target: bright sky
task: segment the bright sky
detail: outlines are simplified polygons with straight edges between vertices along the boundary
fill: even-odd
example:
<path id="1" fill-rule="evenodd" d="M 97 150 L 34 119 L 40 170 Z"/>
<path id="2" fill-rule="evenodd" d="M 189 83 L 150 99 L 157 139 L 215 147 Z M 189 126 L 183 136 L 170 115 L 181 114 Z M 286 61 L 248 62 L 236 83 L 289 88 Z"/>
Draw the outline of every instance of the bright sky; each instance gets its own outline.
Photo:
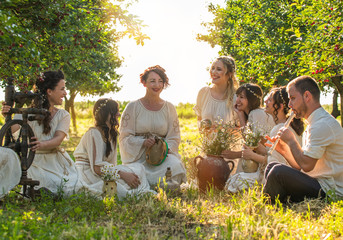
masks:
<path id="1" fill-rule="evenodd" d="M 143 30 L 152 40 L 146 40 L 144 46 L 137 46 L 134 40 L 126 38 L 119 42 L 119 53 L 124 59 L 123 65 L 118 71 L 122 76 L 119 84 L 122 88 L 121 92 L 107 94 L 102 97 L 110 97 L 116 100 L 123 101 L 129 101 L 137 99 L 145 95 L 145 89 L 139 82 L 139 76 L 146 68 L 157 64 L 162 66 L 166 71 L 171 85 L 167 89 L 162 92 L 161 97 L 166 100 L 176 104 L 183 102 L 195 103 L 198 91 L 211 79 L 208 70 L 211 63 L 218 53 L 220 47 L 212 48 L 208 43 L 196 41 L 196 35 L 199 33 L 206 33 L 205 27 L 201 26 L 201 22 L 210 22 L 214 16 L 208 12 L 207 7 L 210 3 L 223 5 L 226 0 L 175 0 L 171 1 L 163 0 L 140 0 L 128 9 L 130 13 L 137 15 L 139 19 L 143 20 L 143 24 L 148 25 Z M 79 97 L 75 101 L 80 101 L 88 99 L 92 100 L 96 100 L 100 97 L 84 98 Z M 322 103 L 331 104 L 331 97 L 326 98 L 322 98 Z M 5 99 L 1 90 L 0 95 L 0 99 Z"/>
<path id="2" fill-rule="evenodd" d="M 223 4 L 225 0 L 175 0 L 171 1 L 161 0 L 140 0 L 129 9 L 129 12 L 139 17 L 147 26 L 143 30 L 152 40 L 146 40 L 144 46 L 137 46 L 133 40 L 129 39 L 122 40 L 119 44 L 119 54 L 124 57 L 124 64 L 118 71 L 122 76 L 120 84 L 123 88 L 120 92 L 108 95 L 117 100 L 135 100 L 145 95 L 145 89 L 139 82 L 139 76 L 146 68 L 157 64 L 161 66 L 165 69 L 171 85 L 160 94 L 162 98 L 175 104 L 188 102 L 195 103 L 198 90 L 211 80 L 207 69 L 212 61 L 217 55 L 219 48 L 213 48 L 208 44 L 204 42 L 197 42 L 196 37 L 197 33 L 206 33 L 205 28 L 201 26 L 201 22 L 207 22 L 212 20 L 212 14 L 208 13 L 207 8 L 210 2 L 214 3 Z"/>

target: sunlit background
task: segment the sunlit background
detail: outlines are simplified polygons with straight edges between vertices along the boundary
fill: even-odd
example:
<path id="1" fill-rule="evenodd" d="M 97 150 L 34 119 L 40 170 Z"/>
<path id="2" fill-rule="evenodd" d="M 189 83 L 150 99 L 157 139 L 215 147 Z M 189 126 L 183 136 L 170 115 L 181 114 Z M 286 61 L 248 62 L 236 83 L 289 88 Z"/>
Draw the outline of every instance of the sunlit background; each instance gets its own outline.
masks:
<path id="1" fill-rule="evenodd" d="M 148 25 L 142 30 L 152 39 L 146 40 L 144 46 L 137 46 L 133 39 L 124 38 L 119 43 L 119 53 L 124 59 L 122 67 L 118 69 L 118 73 L 122 75 L 119 85 L 123 87 L 120 92 L 113 93 L 104 95 L 103 97 L 110 97 L 116 100 L 123 101 L 129 101 L 137 99 L 145 95 L 145 89 L 139 82 L 139 76 L 146 68 L 157 64 L 165 68 L 170 81 L 171 86 L 162 92 L 162 98 L 175 104 L 181 103 L 195 103 L 198 91 L 210 81 L 210 77 L 208 71 L 209 66 L 218 53 L 219 47 L 212 48 L 208 43 L 196 41 L 196 35 L 199 33 L 206 33 L 206 28 L 200 24 L 203 22 L 209 22 L 214 18 L 208 11 L 208 7 L 209 3 L 224 5 L 226 0 L 176 0 L 172 1 L 162 0 L 139 0 L 128 9 L 130 13 L 137 15 L 139 19 L 143 20 L 143 24 Z M 332 95 L 322 97 L 322 104 L 332 104 Z M 85 98 L 78 96 L 75 101 L 96 100 L 100 97 L 91 97 Z M 0 94 L 0 99 L 4 99 L 3 90 Z"/>
<path id="2" fill-rule="evenodd" d="M 117 100 L 134 100 L 145 95 L 145 88 L 139 83 L 139 76 L 146 68 L 157 64 L 165 68 L 171 84 L 161 95 L 162 98 L 176 104 L 180 102 L 195 102 L 198 90 L 207 83 L 210 79 L 207 69 L 212 61 L 217 55 L 219 48 L 212 48 L 209 44 L 197 41 L 195 36 L 199 33 L 206 33 L 205 28 L 201 26 L 201 22 L 212 20 L 212 15 L 206 10 L 210 2 L 214 3 L 223 4 L 225 0 L 217 0 L 213 1 L 203 0 L 176 0 L 172 1 L 158 0 L 141 0 L 129 9 L 130 13 L 139 16 L 147 26 L 143 31 L 152 39 L 146 41 L 144 46 L 137 46 L 133 40 L 129 39 L 123 39 L 119 44 L 119 54 L 124 57 L 124 65 L 118 71 L 122 76 L 120 83 L 123 86 L 120 92 L 108 95 Z"/>

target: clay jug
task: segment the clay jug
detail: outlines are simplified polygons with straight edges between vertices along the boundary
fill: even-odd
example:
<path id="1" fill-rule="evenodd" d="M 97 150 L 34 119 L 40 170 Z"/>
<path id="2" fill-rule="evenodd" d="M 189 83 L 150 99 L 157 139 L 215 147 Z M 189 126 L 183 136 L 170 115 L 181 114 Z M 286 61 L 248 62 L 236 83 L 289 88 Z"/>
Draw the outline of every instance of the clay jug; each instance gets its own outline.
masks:
<path id="1" fill-rule="evenodd" d="M 212 187 L 219 190 L 223 190 L 226 182 L 232 171 L 234 167 L 234 162 L 231 160 L 226 161 L 223 157 L 216 155 L 207 155 L 204 157 L 200 156 L 194 157 L 194 163 L 196 167 L 196 175 L 198 183 L 199 189 L 204 192 Z"/>
<path id="2" fill-rule="evenodd" d="M 259 164 L 255 161 L 248 159 L 244 159 L 243 157 L 242 162 L 242 168 L 245 173 L 253 173 L 257 171 L 259 166 Z M 251 149 L 254 150 L 258 147 L 256 146 L 247 146 Z"/>
<path id="3" fill-rule="evenodd" d="M 165 191 L 170 194 L 172 195 L 176 195 L 180 193 L 181 192 L 180 188 L 180 184 L 176 181 L 172 179 L 172 173 L 170 167 L 168 167 L 166 172 L 164 181 L 160 184 L 160 187 Z"/>

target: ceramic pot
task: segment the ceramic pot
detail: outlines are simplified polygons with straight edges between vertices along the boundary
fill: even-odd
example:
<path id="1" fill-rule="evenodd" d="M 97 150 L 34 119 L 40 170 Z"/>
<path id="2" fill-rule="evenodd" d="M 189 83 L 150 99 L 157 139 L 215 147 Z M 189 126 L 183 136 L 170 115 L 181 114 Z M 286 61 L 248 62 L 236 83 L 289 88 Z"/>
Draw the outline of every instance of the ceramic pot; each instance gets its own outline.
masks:
<path id="1" fill-rule="evenodd" d="M 255 161 L 248 159 L 242 159 L 242 168 L 245 173 L 252 173 L 257 171 L 259 166 L 259 165 L 260 164 Z M 253 150 L 258 147 L 256 146 L 247 146 L 251 149 Z"/>
<path id="2" fill-rule="evenodd" d="M 194 157 L 194 162 L 196 169 L 196 175 L 198 183 L 199 188 L 202 192 L 206 192 L 208 190 L 213 187 L 219 190 L 223 190 L 226 182 L 231 173 L 234 168 L 234 162 L 230 160 L 226 161 L 222 156 L 214 155 L 207 155 L 204 157 L 200 156 Z"/>

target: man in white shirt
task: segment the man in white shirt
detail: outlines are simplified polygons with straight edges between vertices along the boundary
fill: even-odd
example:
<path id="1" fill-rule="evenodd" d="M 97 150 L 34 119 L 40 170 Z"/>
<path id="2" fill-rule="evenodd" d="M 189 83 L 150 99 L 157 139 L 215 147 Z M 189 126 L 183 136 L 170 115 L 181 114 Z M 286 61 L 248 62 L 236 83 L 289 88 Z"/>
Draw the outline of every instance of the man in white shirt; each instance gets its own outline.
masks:
<path id="1" fill-rule="evenodd" d="M 282 128 L 279 132 L 280 140 L 275 149 L 287 160 L 291 167 L 286 166 L 282 164 L 272 162 L 267 166 L 265 171 L 266 183 L 263 191 L 270 196 L 272 203 L 277 197 L 282 202 L 290 201 L 295 202 L 303 201 L 305 197 L 308 198 L 324 197 L 330 194 L 333 196 L 343 197 L 343 130 L 339 123 L 327 112 L 320 106 L 320 91 L 316 81 L 312 78 L 308 76 L 301 76 L 291 81 L 287 86 L 287 91 L 290 99 L 289 106 L 293 111 L 297 118 L 304 118 L 307 122 L 307 129 L 304 134 L 303 141 L 303 147 L 300 146 L 292 132 L 286 128 Z M 270 139 L 273 143 L 277 137 Z"/>

